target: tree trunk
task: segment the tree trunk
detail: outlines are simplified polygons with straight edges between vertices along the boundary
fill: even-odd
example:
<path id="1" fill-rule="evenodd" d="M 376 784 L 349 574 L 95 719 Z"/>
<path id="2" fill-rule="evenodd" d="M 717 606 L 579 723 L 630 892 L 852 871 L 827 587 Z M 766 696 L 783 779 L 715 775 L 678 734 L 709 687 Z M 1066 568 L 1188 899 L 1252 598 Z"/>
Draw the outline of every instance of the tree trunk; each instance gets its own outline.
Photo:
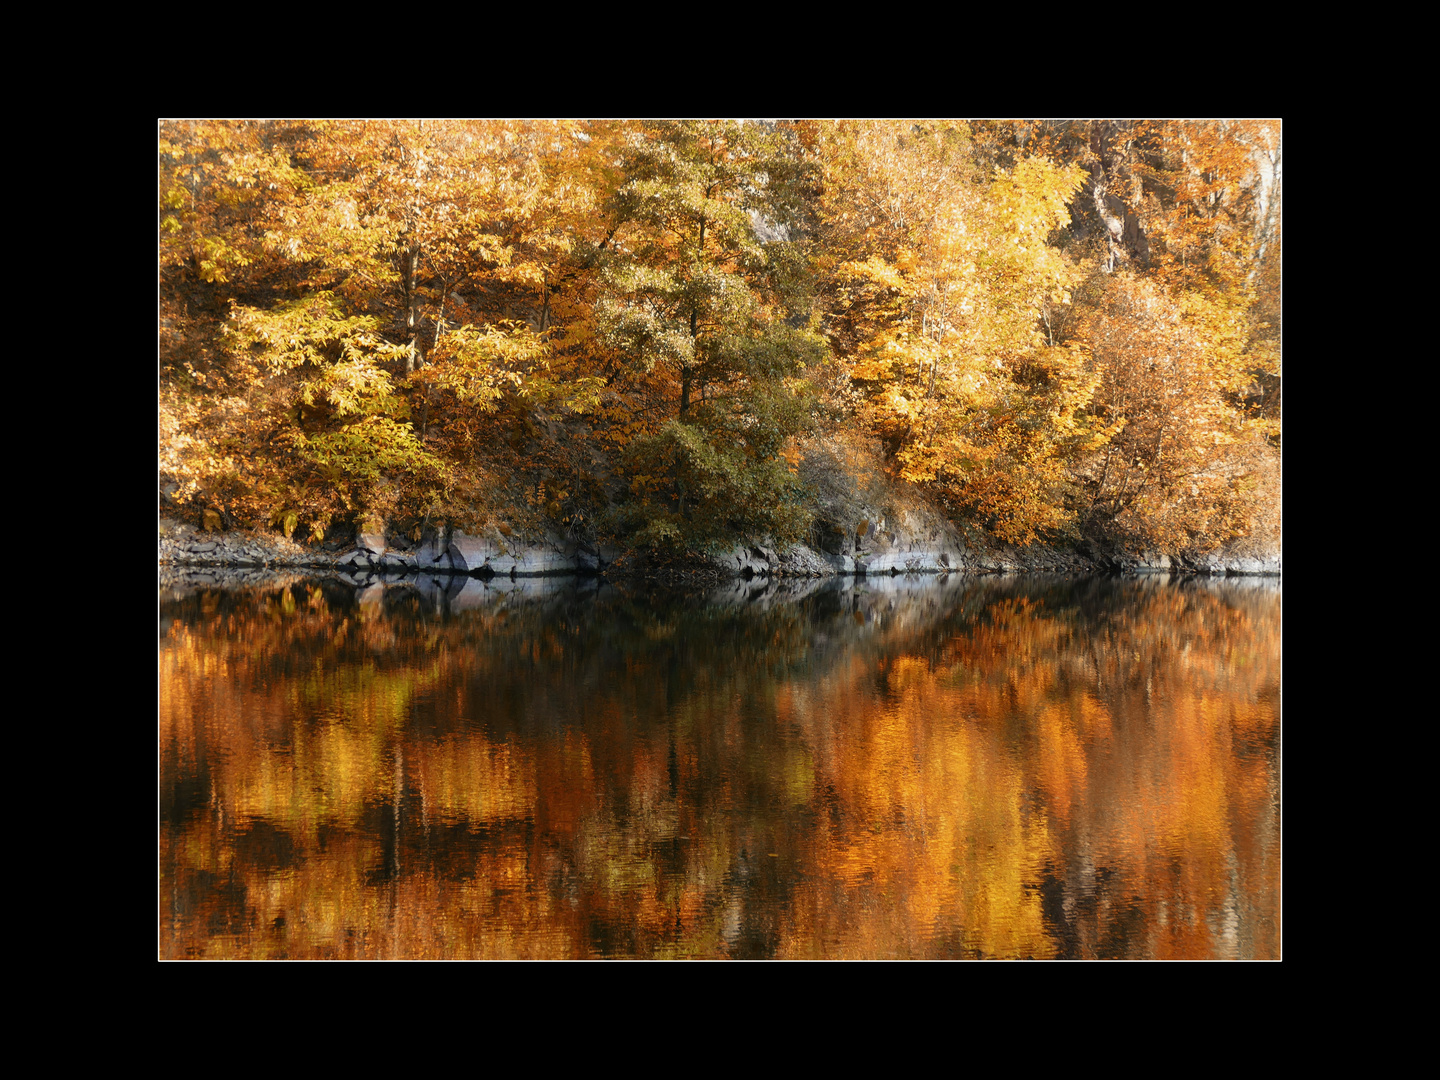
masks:
<path id="1" fill-rule="evenodd" d="M 420 324 L 420 298 L 418 294 L 418 266 L 420 254 L 420 244 L 412 243 L 405 256 L 404 267 L 404 285 L 406 297 L 406 306 L 407 332 L 409 349 L 406 360 L 406 375 L 413 373 L 419 359 L 421 345 L 419 340 Z"/>

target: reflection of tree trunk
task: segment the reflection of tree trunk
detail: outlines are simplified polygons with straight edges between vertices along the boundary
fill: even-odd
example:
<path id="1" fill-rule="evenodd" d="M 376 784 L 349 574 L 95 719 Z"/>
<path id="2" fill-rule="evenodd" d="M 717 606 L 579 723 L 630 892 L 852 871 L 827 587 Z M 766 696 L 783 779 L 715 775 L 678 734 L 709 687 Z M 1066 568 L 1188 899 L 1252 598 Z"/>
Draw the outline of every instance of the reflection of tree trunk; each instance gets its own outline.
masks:
<path id="1" fill-rule="evenodd" d="M 404 768 L 403 761 L 403 747 L 398 741 L 395 748 L 394 767 L 394 874 L 390 883 L 390 907 L 392 959 L 400 959 L 400 940 L 402 933 L 397 917 L 398 909 L 398 891 L 402 867 L 401 862 L 401 849 L 402 839 L 401 816 Z"/>

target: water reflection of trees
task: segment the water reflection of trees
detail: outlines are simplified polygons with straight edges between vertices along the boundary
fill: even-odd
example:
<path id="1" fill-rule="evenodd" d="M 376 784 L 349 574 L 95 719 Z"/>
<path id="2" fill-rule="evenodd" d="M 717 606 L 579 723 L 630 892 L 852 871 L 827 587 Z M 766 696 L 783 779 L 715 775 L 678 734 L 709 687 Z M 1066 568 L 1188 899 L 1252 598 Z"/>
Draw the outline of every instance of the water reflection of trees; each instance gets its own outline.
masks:
<path id="1" fill-rule="evenodd" d="M 161 683 L 162 949 L 165 955 L 412 956 L 1272 956 L 1277 954 L 1279 589 L 1026 578 L 1022 581 L 870 582 L 857 588 L 740 586 L 703 597 L 549 585 L 355 589 L 309 582 L 245 593 L 195 592 L 162 604 Z"/>

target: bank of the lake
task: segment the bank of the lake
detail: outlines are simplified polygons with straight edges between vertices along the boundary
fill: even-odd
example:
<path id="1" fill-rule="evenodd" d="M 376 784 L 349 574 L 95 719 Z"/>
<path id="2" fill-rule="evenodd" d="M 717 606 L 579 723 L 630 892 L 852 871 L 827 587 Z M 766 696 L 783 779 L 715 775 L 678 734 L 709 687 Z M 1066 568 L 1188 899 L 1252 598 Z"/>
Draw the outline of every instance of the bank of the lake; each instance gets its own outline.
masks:
<path id="1" fill-rule="evenodd" d="M 762 540 L 736 543 L 731 549 L 686 562 L 657 565 L 618 549 L 554 534 L 533 538 L 433 530 L 416 543 L 399 536 L 361 535 L 310 546 L 279 535 L 245 531 L 208 532 L 174 519 L 158 520 L 158 562 L 162 567 L 245 571 L 266 569 L 327 571 L 348 575 L 399 577 L 419 573 L 522 577 L 580 574 L 620 578 L 768 577 L 797 578 L 860 575 L 1045 572 L 1075 574 L 1122 571 L 1161 571 L 1215 575 L 1280 574 L 1281 554 L 1242 546 L 1198 556 L 1183 557 L 1100 549 L 1090 543 L 1077 548 L 1054 548 L 1036 544 L 1021 548 L 961 538 L 953 529 L 921 531 L 883 522 L 858 522 L 853 529 L 833 530 L 816 545 L 773 546 Z"/>

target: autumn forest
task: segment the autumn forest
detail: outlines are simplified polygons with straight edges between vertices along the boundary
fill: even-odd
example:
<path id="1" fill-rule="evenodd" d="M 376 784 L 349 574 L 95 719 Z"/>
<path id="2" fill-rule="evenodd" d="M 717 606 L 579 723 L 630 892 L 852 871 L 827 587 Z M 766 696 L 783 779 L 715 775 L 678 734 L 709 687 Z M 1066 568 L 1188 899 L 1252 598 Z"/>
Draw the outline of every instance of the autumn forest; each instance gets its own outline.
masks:
<path id="1" fill-rule="evenodd" d="M 180 120 L 159 122 L 159 448 L 163 512 L 320 543 L 329 533 L 366 527 L 415 538 L 436 527 L 566 532 L 670 562 L 752 535 L 784 544 L 804 538 L 815 519 L 814 448 L 844 444 L 959 524 L 1011 545 L 1094 543 L 1127 550 L 1197 553 L 1278 529 L 1281 359 L 1281 126 L 1279 121 L 831 121 Z"/>

